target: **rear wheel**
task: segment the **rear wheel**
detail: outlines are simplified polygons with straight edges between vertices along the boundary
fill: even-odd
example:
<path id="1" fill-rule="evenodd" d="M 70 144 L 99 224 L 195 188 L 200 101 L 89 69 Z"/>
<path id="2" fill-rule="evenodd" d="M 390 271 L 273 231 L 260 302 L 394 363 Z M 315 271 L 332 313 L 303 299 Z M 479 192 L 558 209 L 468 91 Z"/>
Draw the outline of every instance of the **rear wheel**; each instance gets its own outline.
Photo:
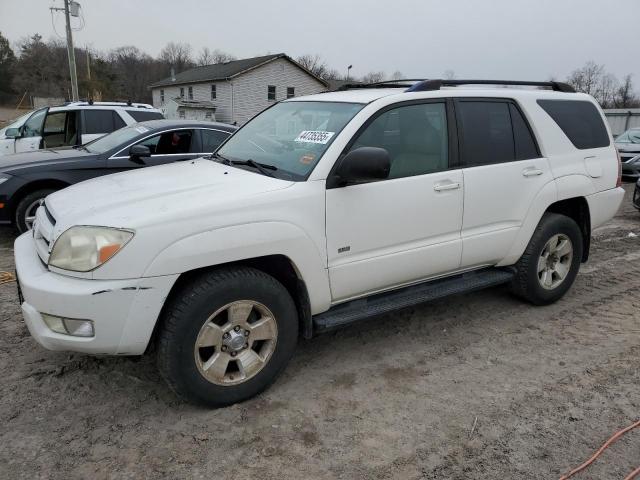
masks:
<path id="1" fill-rule="evenodd" d="M 178 395 L 191 402 L 217 407 L 245 400 L 259 393 L 272 383 L 288 362 L 294 352 L 298 335 L 298 321 L 295 305 L 287 290 L 274 278 L 258 270 L 243 267 L 206 272 L 185 285 L 169 304 L 164 314 L 158 338 L 158 365 L 161 373 L 169 385 Z"/>
<path id="2" fill-rule="evenodd" d="M 583 244 L 581 231 L 575 221 L 563 215 L 552 213 L 546 213 L 538 225 L 524 253 L 516 265 L 516 276 L 512 283 L 512 290 L 520 297 L 536 305 L 543 305 L 553 303 L 562 297 L 569 289 L 573 283 L 578 272 L 582 256 Z"/>
<path id="3" fill-rule="evenodd" d="M 36 212 L 40 205 L 41 201 L 45 199 L 50 194 L 57 190 L 51 189 L 41 189 L 30 193 L 25 196 L 18 202 L 15 213 L 15 224 L 19 232 L 23 233 L 32 228 Z"/>

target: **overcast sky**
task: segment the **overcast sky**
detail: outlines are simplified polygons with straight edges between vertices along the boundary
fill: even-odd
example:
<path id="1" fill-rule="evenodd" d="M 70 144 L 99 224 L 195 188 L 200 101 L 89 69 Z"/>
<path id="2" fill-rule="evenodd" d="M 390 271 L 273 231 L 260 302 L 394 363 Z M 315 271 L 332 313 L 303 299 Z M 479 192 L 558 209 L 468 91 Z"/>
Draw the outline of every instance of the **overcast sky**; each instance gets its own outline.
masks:
<path id="1" fill-rule="evenodd" d="M 453 70 L 458 78 L 485 78 L 546 80 L 552 75 L 560 79 L 589 60 L 606 65 L 606 69 L 620 78 L 629 72 L 634 75 L 636 90 L 640 90 L 640 0 L 371 0 L 325 0 L 312 2 L 299 0 L 80 0 L 85 21 L 84 28 L 74 35 L 76 46 L 104 50 L 123 45 L 134 45 L 155 56 L 168 41 L 189 42 L 196 54 L 201 47 L 219 48 L 241 58 L 282 51 L 294 57 L 306 53 L 319 53 L 331 67 L 343 72 L 353 63 L 352 76 L 380 70 L 390 73 L 399 70 L 407 77 L 441 77 L 446 70 Z M 49 6 L 62 6 L 62 0 L 0 0 L 0 31 L 12 41 L 37 32 L 46 39 L 55 35 Z M 54 20 L 58 32 L 64 34 L 64 18 L 56 13 Z"/>

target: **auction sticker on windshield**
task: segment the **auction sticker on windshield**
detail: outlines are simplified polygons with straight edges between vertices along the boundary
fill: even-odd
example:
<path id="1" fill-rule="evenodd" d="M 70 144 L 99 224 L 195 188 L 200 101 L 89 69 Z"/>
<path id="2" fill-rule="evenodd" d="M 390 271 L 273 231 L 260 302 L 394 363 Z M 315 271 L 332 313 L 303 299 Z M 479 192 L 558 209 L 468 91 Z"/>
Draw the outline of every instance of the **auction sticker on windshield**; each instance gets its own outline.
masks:
<path id="1" fill-rule="evenodd" d="M 320 131 L 302 131 L 295 140 L 296 142 L 300 142 L 320 144 L 327 144 L 332 137 L 336 132 Z"/>

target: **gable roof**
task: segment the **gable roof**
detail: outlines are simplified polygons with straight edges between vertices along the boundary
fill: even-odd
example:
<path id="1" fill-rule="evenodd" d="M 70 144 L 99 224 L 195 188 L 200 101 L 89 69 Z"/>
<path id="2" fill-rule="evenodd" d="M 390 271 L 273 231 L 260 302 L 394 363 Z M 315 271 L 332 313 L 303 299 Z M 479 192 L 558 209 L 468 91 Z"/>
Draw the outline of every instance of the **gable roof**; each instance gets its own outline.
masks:
<path id="1" fill-rule="evenodd" d="M 230 79 L 273 61 L 282 58 L 286 59 L 326 86 L 327 83 L 296 62 L 284 53 L 275 54 L 231 61 L 223 63 L 203 66 L 184 71 L 177 74 L 173 77 L 169 77 L 153 83 L 148 87 L 151 88 L 183 84 L 207 82 L 212 81 L 221 81 Z"/>

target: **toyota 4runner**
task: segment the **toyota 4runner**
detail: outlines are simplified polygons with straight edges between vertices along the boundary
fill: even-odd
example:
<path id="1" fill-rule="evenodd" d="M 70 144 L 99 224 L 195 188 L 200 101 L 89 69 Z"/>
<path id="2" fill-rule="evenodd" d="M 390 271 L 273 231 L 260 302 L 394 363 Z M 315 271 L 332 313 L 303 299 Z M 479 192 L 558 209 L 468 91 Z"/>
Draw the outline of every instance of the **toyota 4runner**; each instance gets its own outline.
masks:
<path id="1" fill-rule="evenodd" d="M 33 337 L 47 349 L 116 355 L 141 355 L 153 345 L 160 372 L 175 392 L 193 402 L 219 407 L 246 399 L 267 388 L 290 360 L 298 339 L 432 299 L 505 283 L 520 297 L 536 306 L 552 303 L 565 295 L 588 256 L 591 230 L 614 216 L 622 200 L 619 159 L 601 109 L 589 95 L 575 93 L 568 85 L 551 82 L 448 81 L 424 80 L 348 87 L 341 91 L 288 99 L 264 111 L 231 136 L 212 157 L 98 178 L 52 193 L 37 211 L 34 229 L 15 241 L 15 258 L 24 319 Z"/>

